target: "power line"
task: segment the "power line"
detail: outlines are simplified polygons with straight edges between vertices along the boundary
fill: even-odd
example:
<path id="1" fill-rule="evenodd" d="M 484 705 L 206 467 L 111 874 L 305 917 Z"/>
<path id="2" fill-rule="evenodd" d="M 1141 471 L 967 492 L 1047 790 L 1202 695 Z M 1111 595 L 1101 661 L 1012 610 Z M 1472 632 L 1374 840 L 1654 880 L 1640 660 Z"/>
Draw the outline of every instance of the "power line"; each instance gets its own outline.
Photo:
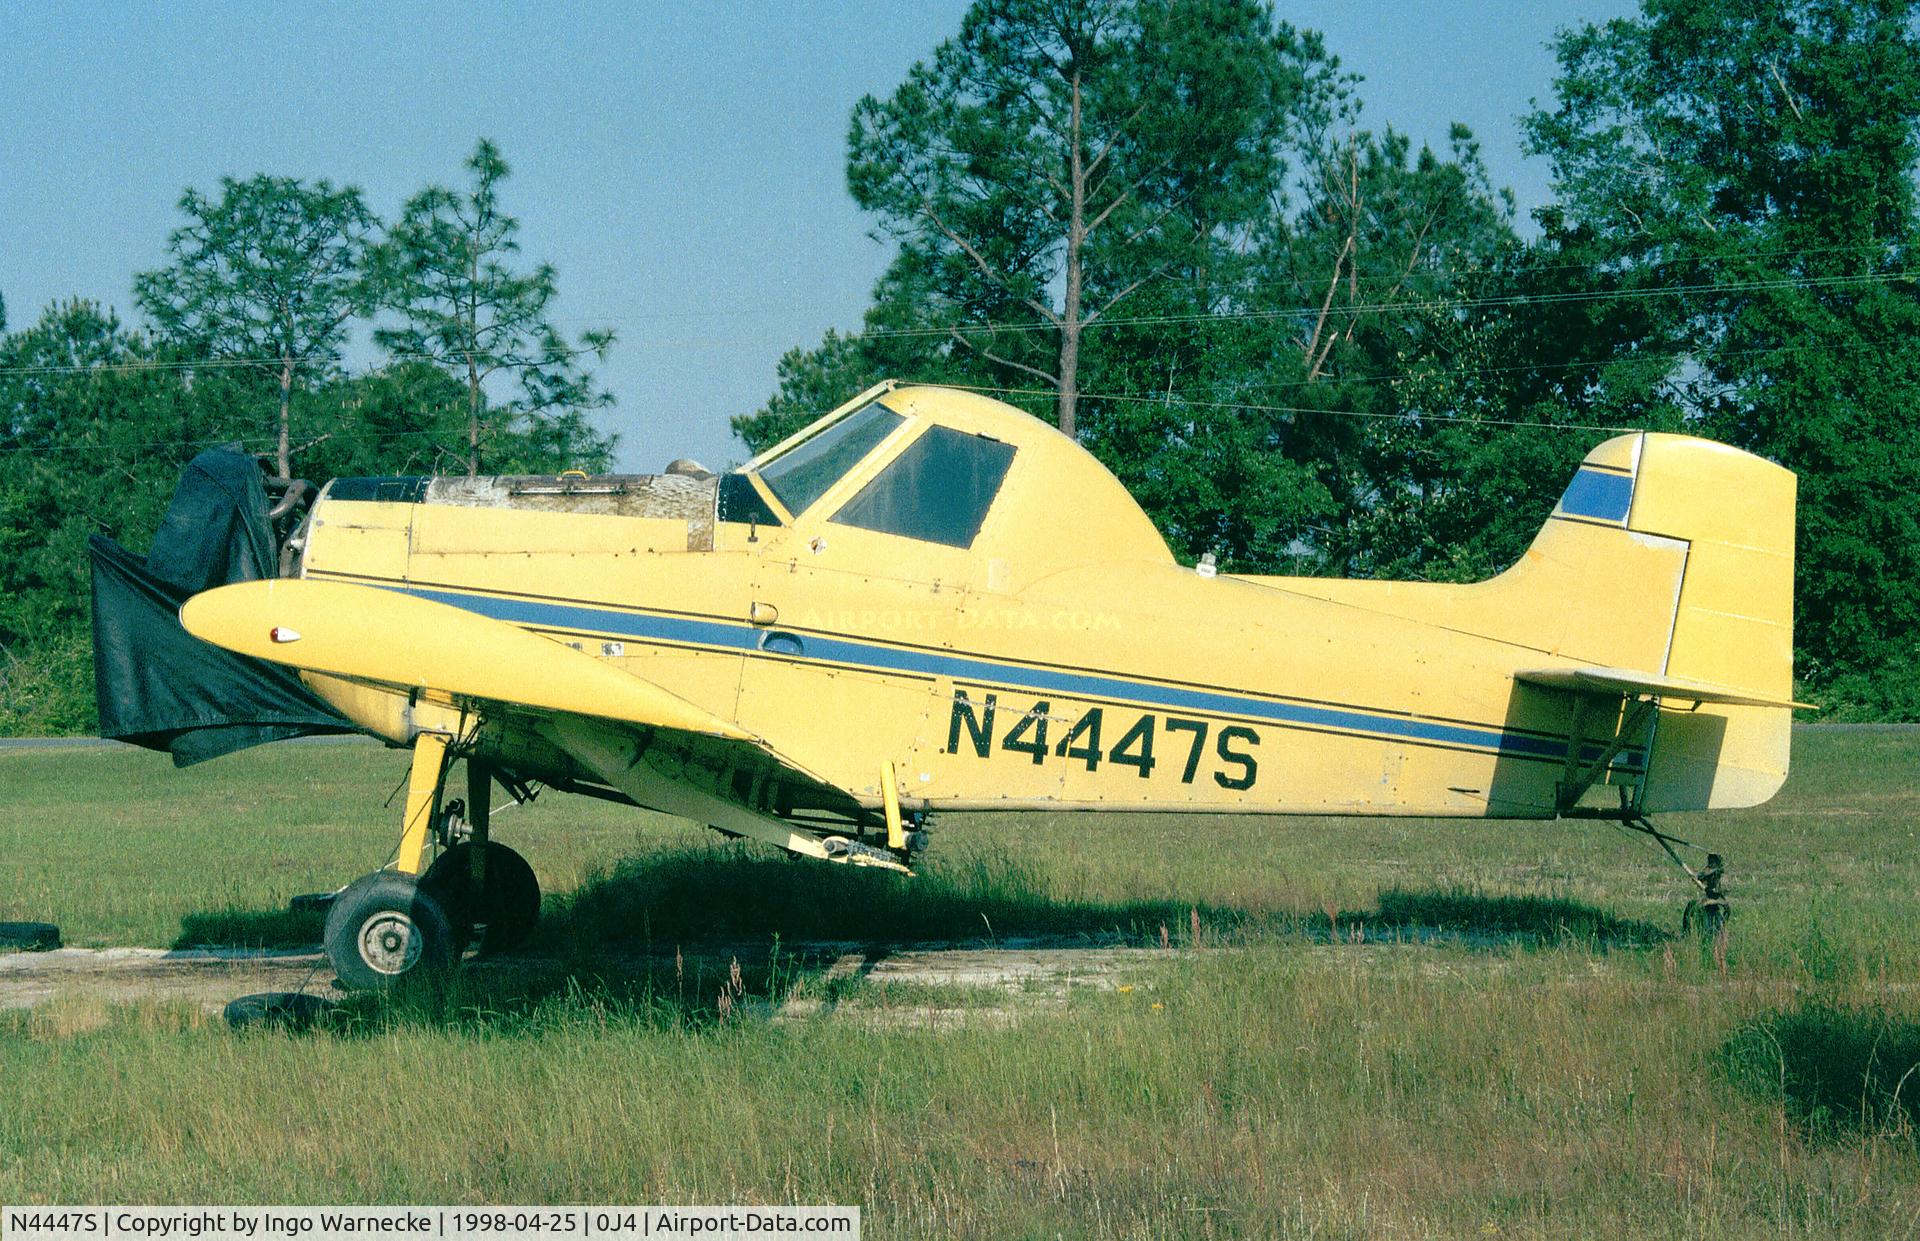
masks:
<path id="1" fill-rule="evenodd" d="M 1408 313 L 1499 307 L 1649 299 L 1694 294 L 1756 292 L 1789 289 L 1833 288 L 1911 280 L 1917 273 L 1905 270 L 1891 273 L 1802 279 L 1798 278 L 1668 286 L 1654 289 L 1603 291 L 1577 291 L 1553 294 L 1511 294 L 1478 298 L 1412 300 L 1400 302 L 1351 303 L 1327 307 L 1328 316 L 1348 316 L 1389 311 Z M 1081 329 L 1128 326 L 1162 326 L 1205 321 L 1304 319 L 1320 315 L 1320 306 L 1299 306 L 1261 310 L 1206 312 L 1157 315 L 1099 317 L 1083 323 Z M 1059 325 L 1045 320 L 1013 324 L 958 324 L 922 328 L 874 329 L 842 334 L 842 339 L 850 340 L 951 335 L 954 331 L 971 331 L 991 336 L 1002 332 L 1059 331 Z"/>
<path id="2" fill-rule="evenodd" d="M 1427 313 L 1475 309 L 1615 301 L 1635 301 L 1696 294 L 1725 294 L 1800 289 L 1837 288 L 1912 280 L 1920 272 L 1902 271 L 1815 278 L 1782 278 L 1739 282 L 1672 285 L 1658 288 L 1509 294 L 1472 298 L 1437 298 L 1397 301 L 1330 304 L 1325 311 L 1328 318 L 1352 318 L 1376 312 Z M 1128 316 L 1101 316 L 1081 322 L 1081 331 L 1132 326 L 1211 325 L 1245 321 L 1308 321 L 1321 315 L 1321 307 L 1304 305 L 1254 310 L 1222 310 Z M 1015 322 L 950 322 L 919 327 L 828 330 L 839 342 L 965 336 L 992 338 L 1005 334 L 1053 333 L 1062 330 L 1060 323 L 1044 319 Z M 733 344 L 743 337 L 710 335 L 653 339 L 653 345 L 695 348 Z"/>
<path id="3" fill-rule="evenodd" d="M 126 362 L 36 366 L 0 366 L 0 375 L 47 375 L 142 372 L 146 371 L 169 372 L 277 367 L 287 364 L 287 360 L 277 356 L 228 356 L 193 359 L 140 359 Z M 590 348 L 555 351 L 543 357 L 493 363 L 492 369 L 519 369 L 550 365 L 600 351 Z M 389 354 L 389 362 L 423 361 L 433 363 L 463 362 L 462 354 L 435 354 L 410 352 Z M 292 362 L 295 369 L 304 370 L 324 369 L 327 362 L 316 360 Z"/>
<path id="4" fill-rule="evenodd" d="M 1155 404 L 1180 404 L 1193 407 L 1388 420 L 1416 417 L 1424 421 L 1455 421 L 1498 426 L 1606 430 L 1633 430 L 1628 426 L 1486 418 L 1474 416 L 1368 411 L 1255 402 L 1223 402 L 1202 397 L 1224 389 L 1259 392 L 1327 386 L 1333 382 L 1375 383 L 1534 371 L 1601 369 L 1623 362 L 1674 363 L 1695 356 L 1691 351 L 1647 352 L 1599 360 L 1445 368 L 1372 374 L 1344 374 L 1322 378 L 1250 383 L 1226 382 L 1199 389 L 1165 390 L 1147 394 L 1081 392 L 1081 400 Z M 0 447 L 0 454 L 123 453 L 127 450 L 208 447 L 237 441 L 234 435 L 200 441 L 160 440 L 121 444 L 23 445 Z M 1719 351 L 1716 356 L 1727 357 L 1814 353 L 1842 353 L 1880 347 L 1873 340 L 1759 347 Z M 460 437 L 462 428 L 447 431 L 418 429 L 358 433 L 334 432 L 331 440 L 363 443 L 405 438 Z M 929 385 L 995 394 L 1019 396 L 1057 396 L 1056 389 L 1005 387 L 948 382 Z M 816 410 L 800 415 L 810 418 L 822 417 L 831 410 Z M 262 436 L 260 442 L 270 448 L 271 442 Z"/>
<path id="5" fill-rule="evenodd" d="M 1604 275 L 1623 276 L 1660 268 L 1720 266 L 1785 258 L 1848 253 L 1882 257 L 1905 252 L 1910 248 L 1900 242 L 1841 244 L 1656 260 L 1640 267 L 1629 269 L 1606 269 L 1593 262 L 1573 262 L 1550 264 L 1525 264 L 1508 271 L 1474 273 L 1481 275 L 1523 276 L 1562 271 L 1593 271 Z M 811 313 L 812 307 L 798 305 L 774 306 L 758 303 L 750 306 L 652 312 L 622 316 L 569 315 L 553 320 L 558 323 L 600 323 L 617 325 L 646 322 Z M 1158 283 L 1220 288 L 1224 291 L 1293 287 L 1297 280 L 1239 281 L 1167 276 L 1159 278 Z M 1409 278 L 1403 274 L 1362 274 L 1348 278 L 1363 286 L 1399 287 Z"/>
<path id="6" fill-rule="evenodd" d="M 1481 417 L 1472 415 L 1376 411 L 1201 399 L 1184 392 L 1137 394 L 1087 392 L 1080 394 L 1083 401 L 1180 406 L 1240 412 L 1276 413 L 1383 421 L 1455 423 L 1510 428 L 1619 432 L 1642 429 L 1634 426 Z M 23 445 L 0 448 L 0 454 L 124 456 L 127 452 L 143 449 L 173 449 L 181 452 L 235 443 L 248 444 L 247 437 L 224 436 L 200 441 L 161 440 L 124 444 Z M 453 431 L 417 430 L 333 434 L 332 440 L 362 443 L 408 438 L 457 437 L 463 432 L 457 428 Z M 1003 387 L 948 382 L 925 385 L 1002 396 L 1055 396 L 1054 389 Z M 805 411 L 801 416 L 811 420 L 824 416 L 832 410 Z M 266 437 L 254 437 L 264 448 L 272 445 Z"/>
<path id="7" fill-rule="evenodd" d="M 1081 392 L 1081 400 L 1168 404 L 1175 402 L 1194 407 L 1389 420 L 1414 416 L 1403 413 L 1367 411 L 1254 402 L 1224 402 L 1202 398 L 1201 393 L 1216 393 L 1223 388 L 1259 392 L 1325 386 L 1336 380 L 1349 383 L 1389 383 L 1410 380 L 1535 371 L 1602 369 L 1622 362 L 1673 363 L 1696 356 L 1692 351 L 1647 352 L 1599 360 L 1445 368 L 1372 374 L 1343 374 L 1326 378 L 1250 383 L 1219 383 L 1209 388 L 1136 394 Z M 236 441 L 233 436 L 201 441 L 161 440 L 124 444 L 23 445 L 0 448 L 0 454 L 123 453 L 128 450 L 205 447 Z M 1841 353 L 1880 347 L 1872 340 L 1772 346 L 1717 352 L 1720 357 L 1815 353 Z M 1424 421 L 1455 421 L 1499 426 L 1607 430 L 1635 430 L 1631 427 L 1505 419 L 1427 413 L 1416 415 Z M 331 439 L 348 442 L 377 442 L 390 439 L 423 438 L 461 433 L 454 431 L 416 430 L 332 434 Z M 1004 387 L 948 383 L 935 385 L 1003 395 L 1057 396 L 1055 389 Z M 823 416 L 831 410 L 817 410 L 803 415 L 809 418 Z"/>
<path id="8" fill-rule="evenodd" d="M 1633 301 L 1689 295 L 1842 288 L 1909 281 L 1920 272 L 1902 271 L 1823 277 L 1786 277 L 1728 282 L 1706 282 L 1620 290 L 1584 290 L 1555 293 L 1516 293 L 1467 298 L 1438 298 L 1334 304 L 1326 307 L 1327 316 L 1351 317 L 1382 312 L 1414 313 L 1611 301 Z M 238 356 L 73 365 L 0 367 L 0 375 L 43 375 L 248 368 L 282 365 L 283 359 L 273 356 Z M 1082 323 L 1082 329 L 1304 319 L 1320 315 L 1319 306 L 1303 305 L 1277 308 L 1098 317 Z M 961 332 L 989 335 L 1060 331 L 1060 325 L 1046 319 L 1011 323 L 956 322 L 912 328 L 872 328 L 836 334 L 846 341 L 949 336 Z M 542 357 L 497 364 L 501 370 L 553 364 L 599 351 L 592 348 L 562 350 Z M 444 363 L 462 360 L 458 354 L 407 353 L 388 355 L 391 362 L 416 361 Z M 678 344 L 725 342 L 726 338 L 707 338 Z"/>
<path id="9" fill-rule="evenodd" d="M 1656 268 L 1691 266 L 1703 267 L 1817 255 L 1848 254 L 1882 257 L 1909 251 L 1908 244 L 1896 242 L 1873 242 L 1768 250 L 1755 250 L 1716 255 L 1704 255 L 1651 260 L 1636 268 L 1608 268 L 1594 261 L 1545 264 L 1523 263 L 1511 269 L 1501 268 L 1498 274 L 1518 276 L 1567 271 L 1590 271 L 1599 274 L 1624 275 Z M 1397 286 L 1409 278 L 1405 275 L 1382 273 L 1376 275 L 1358 274 L 1358 283 Z M 1262 281 L 1240 286 L 1256 288 L 1280 287 L 1296 283 L 1291 281 Z M 1219 283 L 1198 278 L 1169 277 L 1173 283 L 1206 285 Z"/>
<path id="10" fill-rule="evenodd" d="M 1590 370 L 1598 372 L 1620 364 L 1670 364 L 1700 358 L 1701 350 L 1630 352 L 1612 357 L 1560 362 L 1535 362 L 1501 365 L 1450 367 L 1392 372 L 1339 372 L 1312 379 L 1278 380 L 1262 382 L 1223 381 L 1211 387 L 1250 391 L 1268 391 L 1329 386 L 1334 383 L 1389 384 L 1412 380 L 1515 373 Z M 1712 350 L 1714 359 L 1810 353 L 1843 353 L 1884 347 L 1875 340 L 1854 340 L 1791 345 Z"/>
<path id="11" fill-rule="evenodd" d="M 1327 386 L 1332 383 L 1386 384 L 1421 379 L 1534 372 L 1600 370 L 1628 363 L 1673 363 L 1699 357 L 1697 350 L 1638 351 L 1609 357 L 1558 362 L 1528 362 L 1497 365 L 1428 368 L 1390 372 L 1339 372 L 1312 379 L 1274 380 L 1260 382 L 1226 381 L 1214 387 L 1228 387 L 1244 391 L 1266 391 Z M 1812 353 L 1843 353 L 1883 347 L 1875 340 L 1844 341 L 1760 346 L 1743 349 L 1719 349 L 1712 351 L 1715 358 L 1751 357 Z M 143 369 L 147 363 L 123 363 L 90 367 L 42 368 L 0 368 L 0 375 L 20 373 L 90 373 L 96 370 L 119 371 Z M 154 369 L 186 368 L 200 364 L 178 362 L 153 365 Z"/>
<path id="12" fill-rule="evenodd" d="M 1817 279 L 1785 279 L 1692 285 L 1614 292 L 1588 292 L 1351 305 L 1345 311 L 1435 309 L 1666 296 L 1692 292 L 1737 292 L 1787 288 L 1832 287 L 1911 278 L 1910 272 Z M 1509 427 L 1605 431 L 1634 429 L 1627 427 L 1427 413 L 1415 414 L 1262 403 L 1209 400 L 1192 390 L 1138 394 L 1083 392 L 1082 400 L 1124 403 L 1178 403 L 1197 408 L 1380 420 L 1412 419 Z M 1393 374 L 1337 376 L 1345 382 L 1387 383 L 1413 379 L 1528 371 L 1599 369 L 1625 361 L 1676 362 L 1696 355 L 1689 350 L 1594 360 L 1408 371 Z M 70 366 L 0 367 L 0 375 L 48 375 L 234 368 L 276 363 L 279 359 L 238 357 L 194 360 L 150 360 Z M 143 449 L 183 449 L 235 442 L 232 436 L 203 442 L 164 440 L 125 444 L 16 445 L 0 449 L 0 454 L 122 454 Z M 1090 326 L 1272 318 L 1318 312 L 1316 307 L 1275 310 L 1105 319 Z M 1878 347 L 1868 341 L 1776 346 L 1723 352 L 1719 356 L 1765 355 Z M 432 438 L 455 433 L 431 430 L 332 434 L 334 440 L 362 443 L 411 438 Z M 955 384 L 944 386 L 1011 396 L 1053 396 L 1055 389 Z M 1325 384 L 1325 379 L 1231 385 L 1238 390 L 1268 391 Z M 582 348 L 504 365 L 511 367 L 542 365 L 595 351 Z M 393 355 L 392 361 L 457 361 L 457 355 L 409 353 Z M 1055 330 L 1051 323 L 984 326 L 987 331 Z M 863 335 L 928 335 L 950 329 L 883 329 Z"/>
<path id="13" fill-rule="evenodd" d="M 1352 410 L 1256 403 L 1198 400 L 1179 392 L 1168 394 L 1128 394 L 1087 392 L 1079 394 L 1082 400 L 1145 404 L 1172 404 L 1192 408 L 1207 408 L 1231 411 L 1323 415 L 1387 421 L 1464 423 L 1497 427 L 1620 432 L 1644 429 L 1635 426 L 1488 418 L 1469 415 Z M 934 385 L 987 394 L 1012 395 L 1057 395 L 1053 389 L 1028 389 L 947 383 Z"/>
<path id="14" fill-rule="evenodd" d="M 0 454 L 47 455 L 70 454 L 123 455 L 130 451 L 172 449 L 181 451 L 198 450 L 234 444 L 244 447 L 250 444 L 262 445 L 257 451 L 267 451 L 275 446 L 276 441 L 266 436 L 225 435 L 199 440 L 168 439 L 122 443 L 27 445 L 0 446 Z M 328 442 L 368 443 L 396 439 L 445 437 L 449 442 L 464 446 L 465 426 L 446 430 L 429 430 L 423 429 L 357 433 L 345 432 L 328 433 Z"/>

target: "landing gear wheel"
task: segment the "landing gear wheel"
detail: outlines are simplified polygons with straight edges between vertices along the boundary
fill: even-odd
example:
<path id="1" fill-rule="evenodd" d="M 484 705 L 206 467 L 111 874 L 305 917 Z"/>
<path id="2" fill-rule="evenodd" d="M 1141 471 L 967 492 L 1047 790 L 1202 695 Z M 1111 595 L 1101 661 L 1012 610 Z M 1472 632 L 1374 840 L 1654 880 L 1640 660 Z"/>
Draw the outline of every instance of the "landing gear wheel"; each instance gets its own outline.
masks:
<path id="1" fill-rule="evenodd" d="M 330 906 L 323 939 L 327 955 L 342 984 L 349 990 L 386 990 L 398 985 L 401 980 L 447 970 L 458 958 L 453 926 L 440 900 L 408 876 L 384 870 L 362 877 L 343 890 Z"/>
<path id="2" fill-rule="evenodd" d="M 1686 936 L 1696 934 L 1706 938 L 1712 938 L 1718 935 L 1725 929 L 1729 913 L 1727 903 L 1723 900 L 1714 901 L 1697 899 L 1688 901 L 1683 908 L 1681 920 L 1681 935 Z"/>
<path id="3" fill-rule="evenodd" d="M 444 850 L 420 880 L 421 888 L 433 894 L 464 928 L 485 924 L 481 950 L 490 953 L 510 951 L 527 941 L 539 919 L 541 894 L 538 881 L 530 865 L 514 850 L 491 840 L 480 845 L 464 840 Z M 483 885 L 477 893 L 472 890 L 473 850 L 478 847 L 486 849 Z"/>

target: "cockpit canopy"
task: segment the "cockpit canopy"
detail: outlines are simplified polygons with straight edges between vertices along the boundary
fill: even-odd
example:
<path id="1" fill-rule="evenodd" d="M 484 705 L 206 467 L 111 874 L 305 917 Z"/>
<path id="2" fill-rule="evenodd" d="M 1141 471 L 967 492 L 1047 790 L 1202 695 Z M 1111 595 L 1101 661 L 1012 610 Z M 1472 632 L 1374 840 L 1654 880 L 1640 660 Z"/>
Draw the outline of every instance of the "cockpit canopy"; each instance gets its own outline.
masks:
<path id="1" fill-rule="evenodd" d="M 721 481 L 720 518 L 815 527 L 824 535 L 838 525 L 1023 563 L 1029 571 L 1086 560 L 1168 560 L 1165 544 L 1118 481 L 1078 445 L 1024 412 L 977 395 L 953 389 L 881 385 L 777 445 Z"/>
<path id="2" fill-rule="evenodd" d="M 1001 440 L 936 424 L 928 427 L 827 518 L 832 523 L 962 548 L 972 545 L 1003 483 L 1017 450 Z M 759 477 L 790 513 L 808 511 L 834 483 L 848 474 L 908 421 L 877 400 L 834 422 L 758 468 Z"/>

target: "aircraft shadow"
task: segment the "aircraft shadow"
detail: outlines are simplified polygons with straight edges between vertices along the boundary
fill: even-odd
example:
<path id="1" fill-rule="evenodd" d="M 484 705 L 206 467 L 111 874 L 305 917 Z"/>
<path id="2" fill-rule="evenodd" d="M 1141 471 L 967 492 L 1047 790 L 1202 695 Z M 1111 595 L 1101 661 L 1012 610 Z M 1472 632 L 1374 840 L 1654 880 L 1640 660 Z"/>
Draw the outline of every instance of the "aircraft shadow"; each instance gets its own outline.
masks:
<path id="1" fill-rule="evenodd" d="M 1040 873 L 995 854 L 959 859 L 915 877 L 810 863 L 746 846 L 691 847 L 632 859 L 587 880 L 576 893 L 548 894 L 534 951 L 650 950 L 684 944 L 768 939 L 870 945 L 962 940 L 993 944 L 1008 938 L 1078 939 L 1105 944 L 1157 939 L 1161 925 L 1177 935 L 1196 912 L 1208 925 L 1244 922 L 1246 914 L 1181 900 L 1106 902 L 1060 899 Z M 209 946 L 308 947 L 321 940 L 325 911 L 227 908 L 184 915 L 173 949 Z"/>
<path id="2" fill-rule="evenodd" d="M 1455 942 L 1469 947 L 1521 943 L 1577 943 L 1597 950 L 1642 949 L 1672 940 L 1673 933 L 1645 920 L 1622 918 L 1590 904 L 1562 897 L 1492 894 L 1460 887 L 1412 889 L 1395 887 L 1381 891 L 1375 909 L 1341 916 L 1373 937 Z"/>
<path id="3" fill-rule="evenodd" d="M 1322 944 L 1434 943 L 1480 950 L 1569 942 L 1600 950 L 1644 948 L 1671 938 L 1662 929 L 1565 898 L 1484 894 L 1466 889 L 1387 889 L 1372 909 L 1327 912 L 1283 909 L 1268 912 L 1178 899 L 1100 902 L 1057 895 L 1040 872 L 993 852 L 949 859 L 915 878 L 810 864 L 740 846 L 675 850 L 626 861 L 569 894 L 549 895 L 541 928 L 531 943 L 514 955 L 474 957 L 452 978 L 412 986 L 393 996 L 353 996 L 328 1014 L 329 1027 L 374 1033 L 399 1021 L 532 1034 L 556 1021 L 595 1015 L 671 1026 L 706 1025 L 778 1007 L 780 997 L 803 995 L 829 1009 L 891 951 L 1182 947 L 1293 939 Z M 310 914 L 222 912 L 184 918 L 179 946 L 209 943 L 316 942 L 320 927 Z"/>
<path id="4" fill-rule="evenodd" d="M 1813 1001 L 1758 1016 L 1739 1027 L 1721 1048 L 1722 1064 L 1731 1079 L 1751 1096 L 1783 1105 L 1794 1122 L 1810 1136 L 1839 1139 L 1876 1134 L 1913 1140 L 1920 1131 L 1920 1024 L 1879 1010 Z"/>
<path id="5" fill-rule="evenodd" d="M 673 851 L 624 862 L 609 873 L 595 877 L 564 902 L 547 924 L 546 937 L 568 938 L 581 945 L 619 943 L 650 946 L 692 941 L 781 938 L 786 941 L 881 945 L 962 941 L 990 945 L 1012 939 L 1078 940 L 1107 944 L 1155 940 L 1163 924 L 1174 935 L 1189 923 L 1195 903 L 1175 898 L 1111 902 L 1061 897 L 1042 873 L 1002 854 L 988 852 L 943 859 L 916 877 L 807 863 L 757 849 L 723 848 Z M 1198 914 L 1207 922 L 1228 922 L 1239 912 L 1199 905 Z"/>
<path id="6" fill-rule="evenodd" d="M 276 909 L 230 909 L 183 914 L 179 932 L 170 947 L 176 950 L 205 947 L 292 948 L 311 947 L 322 939 L 325 911 Z"/>
<path id="7" fill-rule="evenodd" d="M 1375 939 L 1455 938 L 1462 942 L 1575 941 L 1603 949 L 1647 947 L 1672 938 L 1658 926 L 1564 897 L 1492 894 L 1465 887 L 1387 888 L 1372 909 L 1342 911 L 1330 922 L 1322 910 L 1280 908 L 1264 912 L 1175 896 L 1157 900 L 1103 901 L 1061 896 L 1041 872 L 991 851 L 952 861 L 915 878 L 807 864 L 759 852 L 685 850 L 632 860 L 586 884 L 549 915 L 542 939 L 584 951 L 616 943 L 648 950 L 730 940 L 866 948 L 936 944 L 972 948 L 1037 943 L 1184 947 L 1198 935 L 1204 942 L 1227 943 L 1272 935 L 1305 934 L 1315 939 L 1360 927 Z"/>

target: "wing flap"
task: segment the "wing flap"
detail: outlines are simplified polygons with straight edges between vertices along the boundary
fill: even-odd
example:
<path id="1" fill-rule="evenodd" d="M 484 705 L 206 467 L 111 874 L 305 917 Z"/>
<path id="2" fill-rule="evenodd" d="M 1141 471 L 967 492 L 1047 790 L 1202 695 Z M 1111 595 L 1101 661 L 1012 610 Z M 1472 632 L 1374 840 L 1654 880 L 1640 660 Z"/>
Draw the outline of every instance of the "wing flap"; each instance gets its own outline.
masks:
<path id="1" fill-rule="evenodd" d="M 525 629 L 441 603 L 375 587 L 328 581 L 278 579 L 237 583 L 196 594 L 181 607 L 180 620 L 189 633 L 216 646 L 293 668 L 402 689 L 425 689 L 545 711 L 596 717 L 757 744 L 756 737 L 661 687 L 580 651 Z"/>
<path id="2" fill-rule="evenodd" d="M 1702 681 L 1658 675 L 1638 670 L 1588 666 L 1525 670 L 1514 673 L 1515 681 L 1565 691 L 1617 695 L 1646 695 L 1725 705 L 1817 710 L 1813 705 Z"/>

